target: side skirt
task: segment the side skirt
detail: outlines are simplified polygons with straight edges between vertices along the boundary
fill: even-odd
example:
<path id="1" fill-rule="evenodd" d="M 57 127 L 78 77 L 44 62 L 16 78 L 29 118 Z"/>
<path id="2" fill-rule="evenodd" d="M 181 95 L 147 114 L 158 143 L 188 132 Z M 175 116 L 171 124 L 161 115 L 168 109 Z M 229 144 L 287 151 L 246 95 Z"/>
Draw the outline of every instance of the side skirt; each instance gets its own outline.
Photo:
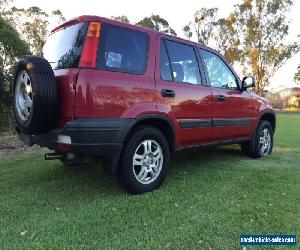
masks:
<path id="1" fill-rule="evenodd" d="M 189 148 L 211 148 L 221 146 L 235 144 L 237 144 L 245 142 L 248 142 L 252 139 L 250 138 L 240 138 L 242 139 L 237 139 L 231 140 L 221 141 L 209 143 L 207 143 L 196 145 L 187 146 L 183 147 L 179 147 L 174 150 L 177 151 Z"/>

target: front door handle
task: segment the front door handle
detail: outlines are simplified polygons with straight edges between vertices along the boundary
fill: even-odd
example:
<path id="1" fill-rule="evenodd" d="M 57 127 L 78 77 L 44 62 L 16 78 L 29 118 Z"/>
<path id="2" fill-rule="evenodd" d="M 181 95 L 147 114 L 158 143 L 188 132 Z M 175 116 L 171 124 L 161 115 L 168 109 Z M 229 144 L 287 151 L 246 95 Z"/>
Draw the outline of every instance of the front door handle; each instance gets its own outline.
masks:
<path id="1" fill-rule="evenodd" d="M 218 95 L 217 98 L 218 101 L 223 102 L 224 102 L 226 98 L 225 97 L 224 95 Z"/>
<path id="2" fill-rule="evenodd" d="M 161 91 L 161 95 L 164 97 L 175 97 L 175 94 L 174 90 L 166 89 L 162 89 Z"/>

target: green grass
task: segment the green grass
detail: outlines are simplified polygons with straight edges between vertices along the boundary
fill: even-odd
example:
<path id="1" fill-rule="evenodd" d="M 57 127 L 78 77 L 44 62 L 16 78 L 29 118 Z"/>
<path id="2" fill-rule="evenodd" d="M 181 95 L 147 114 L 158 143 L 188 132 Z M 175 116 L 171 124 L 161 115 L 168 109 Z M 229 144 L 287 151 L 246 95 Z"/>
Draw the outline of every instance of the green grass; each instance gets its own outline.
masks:
<path id="1" fill-rule="evenodd" d="M 251 233 L 262 234 L 297 234 L 299 242 L 300 231 L 300 115 L 278 115 L 278 120 L 274 150 L 271 156 L 263 159 L 255 160 L 246 157 L 241 154 L 238 146 L 225 147 L 209 151 L 191 150 L 177 153 L 173 156 L 169 173 L 164 185 L 157 191 L 137 196 L 129 195 L 119 186 L 114 178 L 104 174 L 98 165 L 82 166 L 75 168 L 65 168 L 57 161 L 43 161 L 43 150 L 7 158 L 0 160 L 0 249 L 22 249 L 26 248 L 39 249 L 148 249 L 167 248 L 176 249 L 180 248 L 191 249 L 242 249 L 239 245 L 239 235 Z"/>

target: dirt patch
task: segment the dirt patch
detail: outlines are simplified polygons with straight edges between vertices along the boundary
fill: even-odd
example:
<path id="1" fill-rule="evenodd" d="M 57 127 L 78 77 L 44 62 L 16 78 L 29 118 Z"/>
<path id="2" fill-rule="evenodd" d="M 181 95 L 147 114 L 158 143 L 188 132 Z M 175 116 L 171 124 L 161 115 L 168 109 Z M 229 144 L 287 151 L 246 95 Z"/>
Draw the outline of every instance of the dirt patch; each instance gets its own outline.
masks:
<path id="1" fill-rule="evenodd" d="M 0 158 L 17 154 L 19 154 L 25 151 L 32 151 L 36 150 L 40 148 L 41 147 L 37 146 L 30 147 L 26 145 L 19 139 L 17 135 L 13 134 L 5 133 L 0 133 Z"/>

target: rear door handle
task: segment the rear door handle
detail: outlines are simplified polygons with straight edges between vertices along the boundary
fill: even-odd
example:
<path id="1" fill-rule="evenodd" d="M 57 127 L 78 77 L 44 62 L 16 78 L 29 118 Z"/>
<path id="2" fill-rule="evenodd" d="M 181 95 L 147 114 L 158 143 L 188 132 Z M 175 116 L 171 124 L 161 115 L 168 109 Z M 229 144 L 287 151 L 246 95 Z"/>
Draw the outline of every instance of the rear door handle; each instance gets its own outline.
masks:
<path id="1" fill-rule="evenodd" d="M 224 102 L 226 98 L 225 97 L 224 95 L 218 95 L 217 98 L 218 101 L 223 102 Z"/>
<path id="2" fill-rule="evenodd" d="M 174 90 L 166 89 L 162 89 L 161 91 L 161 95 L 164 97 L 175 97 L 175 94 Z"/>

